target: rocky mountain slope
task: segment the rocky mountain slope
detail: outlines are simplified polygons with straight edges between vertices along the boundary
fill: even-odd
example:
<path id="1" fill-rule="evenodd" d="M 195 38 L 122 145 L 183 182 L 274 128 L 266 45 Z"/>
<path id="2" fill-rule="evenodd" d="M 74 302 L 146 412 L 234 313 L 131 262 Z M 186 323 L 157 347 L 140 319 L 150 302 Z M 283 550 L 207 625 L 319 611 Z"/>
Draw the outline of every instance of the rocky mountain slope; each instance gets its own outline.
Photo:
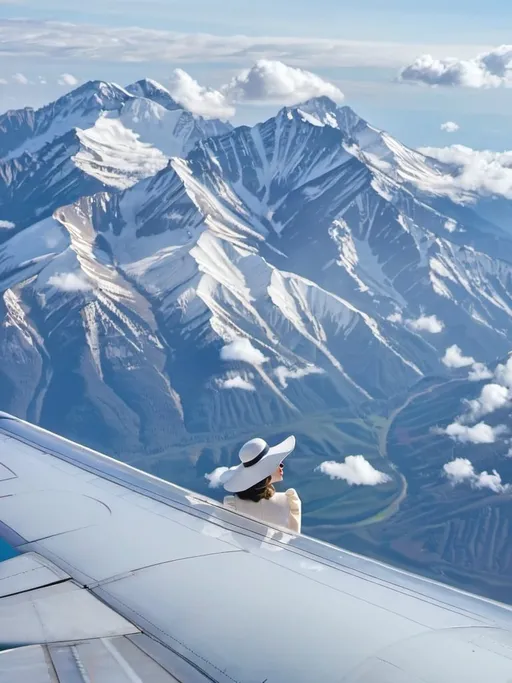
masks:
<path id="1" fill-rule="evenodd" d="M 2 220 L 12 222 L 18 230 L 48 216 L 57 208 L 99 191 L 125 189 L 142 179 L 153 175 L 166 166 L 170 157 L 186 155 L 200 138 L 230 131 L 232 125 L 216 120 L 208 120 L 194 115 L 180 107 L 165 89 L 151 80 L 138 82 L 126 88 L 98 81 L 87 83 L 53 103 L 35 111 L 29 108 L 5 113 L 0 118 L 0 208 Z"/>
<path id="2" fill-rule="evenodd" d="M 305 491 L 306 517 L 324 538 L 339 541 L 345 519 L 359 522 L 396 511 L 406 492 L 407 480 L 382 437 L 396 396 L 413 396 L 420 386 L 466 378 L 469 370 L 484 377 L 496 360 L 508 353 L 512 331 L 511 240 L 499 221 L 490 222 L 477 197 L 448 195 L 444 189 L 452 169 L 403 145 L 358 117 L 351 109 L 320 98 L 280 110 L 276 116 L 251 128 L 202 119 L 180 108 L 166 90 L 151 80 L 124 87 L 98 82 L 87 84 L 43 109 L 8 113 L 0 118 L 0 352 L 0 407 L 195 489 L 208 490 L 204 475 L 220 464 L 230 464 L 239 442 L 257 431 L 271 439 L 293 429 L 300 443 L 289 480 Z M 326 457 L 340 458 L 361 451 L 388 476 L 366 492 L 312 473 Z"/>

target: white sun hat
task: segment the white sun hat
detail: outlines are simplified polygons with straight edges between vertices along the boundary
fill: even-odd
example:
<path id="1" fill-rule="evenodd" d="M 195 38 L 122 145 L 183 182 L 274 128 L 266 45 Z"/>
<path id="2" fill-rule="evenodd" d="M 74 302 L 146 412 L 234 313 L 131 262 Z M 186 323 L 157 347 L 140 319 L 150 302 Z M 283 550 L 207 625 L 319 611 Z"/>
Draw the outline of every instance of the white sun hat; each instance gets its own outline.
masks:
<path id="1" fill-rule="evenodd" d="M 255 438 L 245 443 L 239 451 L 239 456 L 241 464 L 226 471 L 220 479 L 226 491 L 235 493 L 243 491 L 272 475 L 282 461 L 294 450 L 296 441 L 294 436 L 290 436 L 280 443 L 270 447 L 263 438 Z"/>

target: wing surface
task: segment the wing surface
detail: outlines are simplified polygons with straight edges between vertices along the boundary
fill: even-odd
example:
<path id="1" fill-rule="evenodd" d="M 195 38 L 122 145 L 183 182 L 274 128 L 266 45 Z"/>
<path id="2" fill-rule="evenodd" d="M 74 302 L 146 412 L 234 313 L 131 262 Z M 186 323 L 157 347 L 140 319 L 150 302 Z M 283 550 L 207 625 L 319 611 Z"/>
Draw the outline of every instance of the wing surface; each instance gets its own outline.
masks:
<path id="1" fill-rule="evenodd" d="M 0 535 L 22 554 L 0 565 L 0 647 L 9 648 L 0 655 L 0 682 L 33 681 L 115 683 L 154 681 L 241 683 L 482 683 L 510 683 L 512 672 L 512 608 L 465 593 L 300 535 L 295 535 L 234 512 L 211 500 L 164 481 L 5 414 L 0 414 Z M 21 677 L 30 670 L 32 679 Z M 9 632 L 9 619 L 16 628 Z"/>

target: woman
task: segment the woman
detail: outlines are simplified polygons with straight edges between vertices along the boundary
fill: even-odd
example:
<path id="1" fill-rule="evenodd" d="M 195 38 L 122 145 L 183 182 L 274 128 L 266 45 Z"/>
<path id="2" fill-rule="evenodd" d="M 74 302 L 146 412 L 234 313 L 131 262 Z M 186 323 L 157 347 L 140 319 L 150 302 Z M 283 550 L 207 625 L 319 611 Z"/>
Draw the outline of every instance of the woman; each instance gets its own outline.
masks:
<path id="1" fill-rule="evenodd" d="M 294 489 L 289 489 L 283 493 L 276 492 L 272 484 L 283 480 L 284 459 L 295 449 L 295 437 L 291 436 L 272 448 L 262 438 L 255 438 L 243 445 L 239 453 L 241 464 L 227 471 L 221 479 L 225 490 L 236 495 L 225 495 L 224 504 L 234 510 L 258 519 L 264 523 L 278 525 L 299 533 L 301 529 L 301 501 Z"/>

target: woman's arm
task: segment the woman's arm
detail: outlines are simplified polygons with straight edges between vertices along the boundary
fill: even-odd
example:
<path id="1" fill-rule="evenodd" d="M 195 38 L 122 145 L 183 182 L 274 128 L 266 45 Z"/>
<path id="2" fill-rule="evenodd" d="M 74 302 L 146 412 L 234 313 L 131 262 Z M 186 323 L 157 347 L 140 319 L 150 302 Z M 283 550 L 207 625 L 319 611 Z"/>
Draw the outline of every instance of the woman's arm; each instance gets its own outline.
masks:
<path id="1" fill-rule="evenodd" d="M 301 533 L 301 501 L 295 489 L 288 489 L 286 492 L 287 499 L 290 511 L 288 525 L 291 530 L 297 533 Z"/>

